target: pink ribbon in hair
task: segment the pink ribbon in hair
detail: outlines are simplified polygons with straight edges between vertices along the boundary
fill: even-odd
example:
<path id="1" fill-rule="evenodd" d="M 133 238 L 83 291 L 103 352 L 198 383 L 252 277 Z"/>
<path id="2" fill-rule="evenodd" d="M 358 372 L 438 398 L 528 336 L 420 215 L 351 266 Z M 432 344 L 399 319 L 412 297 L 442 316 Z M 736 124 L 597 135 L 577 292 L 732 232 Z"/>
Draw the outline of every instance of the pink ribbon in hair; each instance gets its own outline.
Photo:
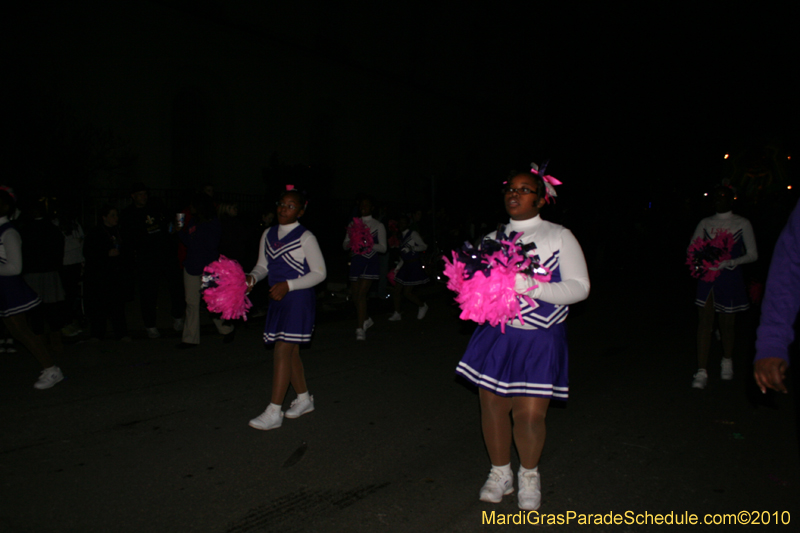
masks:
<path id="1" fill-rule="evenodd" d="M 540 175 L 538 168 L 535 164 L 532 164 L 531 172 L 540 176 L 543 181 L 545 185 L 546 192 L 545 197 L 546 202 L 550 204 L 550 198 L 558 197 L 554 186 L 563 184 L 562 182 L 552 176 L 548 175 Z"/>
<path id="2" fill-rule="evenodd" d="M 11 198 L 16 201 L 16 198 L 12 188 L 8 187 L 3 185 L 4 186 L 0 186 L 0 190 L 2 190 L 8 193 Z"/>

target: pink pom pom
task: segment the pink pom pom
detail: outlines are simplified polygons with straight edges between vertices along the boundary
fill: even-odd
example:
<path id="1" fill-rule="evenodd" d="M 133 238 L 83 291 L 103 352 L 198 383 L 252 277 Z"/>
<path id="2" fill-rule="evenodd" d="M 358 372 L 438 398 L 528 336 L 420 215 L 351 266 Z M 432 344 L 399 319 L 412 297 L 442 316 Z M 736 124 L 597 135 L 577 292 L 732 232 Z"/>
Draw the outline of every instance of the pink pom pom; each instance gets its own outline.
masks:
<path id="1" fill-rule="evenodd" d="M 387 278 L 389 282 L 392 286 L 396 285 L 395 277 L 396 278 L 396 270 L 392 270 L 387 274 Z"/>
<path id="2" fill-rule="evenodd" d="M 490 253 L 481 252 L 481 262 L 489 267 L 482 271 L 468 272 L 465 264 L 456 251 L 452 252 L 453 262 L 444 257 L 444 273 L 448 278 L 447 287 L 457 293 L 456 299 L 462 311 L 460 315 L 461 319 L 474 321 L 480 324 L 488 321 L 493 327 L 499 325 L 504 334 L 506 324 L 516 318 L 522 321 L 520 300 L 524 299 L 533 308 L 538 306 L 535 301 L 528 296 L 518 294 L 515 288 L 517 275 L 530 267 L 532 262 L 522 249 L 516 242 L 521 234 L 511 241 L 500 241 L 503 250 Z M 534 274 L 533 279 L 545 281 L 550 280 L 550 273 L 545 269 L 538 267 L 545 274 Z M 477 251 L 470 250 L 471 255 Z M 535 289 L 536 285 L 528 290 Z"/>
<path id="3" fill-rule="evenodd" d="M 359 218 L 354 218 L 352 223 L 348 226 L 347 231 L 350 241 L 350 249 L 353 254 L 358 255 L 363 255 L 372 251 L 374 243 L 373 237 L 370 228 Z"/>
<path id="4" fill-rule="evenodd" d="M 691 275 L 705 282 L 713 282 L 721 273 L 718 267 L 720 263 L 731 259 L 731 254 L 734 244 L 734 239 L 730 232 L 722 230 L 716 233 L 715 238 L 705 239 L 699 236 L 690 244 L 687 255 L 686 263 L 690 268 Z"/>
<path id="5" fill-rule="evenodd" d="M 210 312 L 221 313 L 223 319 L 228 320 L 242 318 L 247 321 L 247 311 L 253 306 L 247 295 L 247 285 L 246 276 L 240 264 L 236 261 L 220 255 L 219 259 L 206 266 L 202 279 L 202 294 Z"/>

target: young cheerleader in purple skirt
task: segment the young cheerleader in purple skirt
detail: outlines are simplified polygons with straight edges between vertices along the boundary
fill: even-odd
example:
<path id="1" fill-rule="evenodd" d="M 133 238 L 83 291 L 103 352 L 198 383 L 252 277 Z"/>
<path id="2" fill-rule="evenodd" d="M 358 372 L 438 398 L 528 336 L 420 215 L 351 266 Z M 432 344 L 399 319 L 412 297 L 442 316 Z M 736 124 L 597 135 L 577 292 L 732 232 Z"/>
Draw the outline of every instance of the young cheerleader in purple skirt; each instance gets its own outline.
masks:
<path id="1" fill-rule="evenodd" d="M 568 396 L 568 353 L 564 321 L 568 313 L 568 305 L 582 301 L 588 296 L 590 284 L 582 250 L 572 233 L 564 227 L 542 220 L 538 212 L 555 192 L 550 183 L 556 181 L 535 169 L 529 173 L 515 174 L 503 189 L 505 207 L 510 217 L 509 224 L 504 229 L 506 236 L 512 232 L 523 233 L 518 242 L 534 246 L 527 253 L 529 257 L 538 256 L 541 265 L 551 272 L 550 282 L 535 281 L 525 274 L 517 274 L 516 292 L 530 296 L 538 306 L 533 308 L 525 300 L 521 301 L 522 322 L 517 318 L 507 323 L 504 329 L 486 323 L 476 328 L 456 372 L 479 387 L 482 431 L 492 465 L 488 479 L 480 490 L 480 500 L 495 503 L 514 491 L 511 464 L 511 445 L 515 444 L 520 458 L 518 504 L 522 510 L 537 510 L 541 502 L 541 487 L 538 466 L 545 439 L 545 417 L 551 398 L 566 400 Z M 489 240 L 495 238 L 496 232 L 488 235 Z"/>
<path id="2" fill-rule="evenodd" d="M 309 343 L 314 329 L 316 296 L 313 288 L 326 278 L 326 269 L 323 257 L 315 236 L 296 221 L 304 214 L 307 202 L 301 192 L 291 189 L 283 194 L 278 202 L 277 217 L 279 225 L 268 228 L 262 236 L 258 261 L 251 273 L 247 275 L 248 291 L 259 281 L 268 275 L 270 286 L 269 294 L 270 300 L 264 332 L 264 342 L 268 345 L 274 344 L 274 367 L 271 403 L 263 413 L 250 421 L 249 426 L 263 431 L 280 427 L 284 418 L 296 418 L 314 410 L 314 397 L 309 395 L 299 351 L 300 345 Z M 298 396 L 285 413 L 280 410 L 290 383 Z"/>
<path id="3" fill-rule="evenodd" d="M 32 290 L 22 278 L 21 273 L 23 267 L 20 235 L 8 218 L 15 209 L 15 197 L 10 188 L 0 185 L 0 317 L 11 335 L 20 342 L 37 358 L 43 369 L 38 380 L 33 386 L 38 389 L 47 389 L 63 380 L 62 371 L 55 364 L 46 346 L 40 336 L 35 335 L 27 325 L 26 313 L 43 303 L 37 293 Z M 31 247 L 37 243 L 30 243 Z"/>

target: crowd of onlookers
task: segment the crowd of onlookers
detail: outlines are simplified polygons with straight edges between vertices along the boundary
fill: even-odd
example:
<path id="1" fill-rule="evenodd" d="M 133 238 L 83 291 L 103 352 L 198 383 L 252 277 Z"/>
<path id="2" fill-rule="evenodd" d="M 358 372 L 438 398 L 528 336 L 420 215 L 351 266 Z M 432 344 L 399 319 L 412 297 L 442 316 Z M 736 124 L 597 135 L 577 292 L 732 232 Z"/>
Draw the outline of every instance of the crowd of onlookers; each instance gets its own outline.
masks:
<path id="1" fill-rule="evenodd" d="M 148 189 L 143 183 L 135 183 L 130 190 L 130 204 L 122 209 L 111 203 L 103 204 L 96 212 L 96 224 L 81 225 L 79 211 L 68 202 L 55 203 L 48 197 L 20 200 L 8 218 L 20 234 L 22 245 L 23 280 L 41 297 L 42 303 L 28 312 L 27 320 L 33 333 L 45 342 L 53 354 L 62 351 L 66 336 L 94 341 L 110 337 L 125 342 L 132 340 L 124 309 L 127 303 L 136 300 L 146 335 L 151 338 L 161 337 L 157 322 L 159 293 L 168 294 L 168 310 L 175 330 L 183 333 L 183 347 L 199 344 L 199 301 L 186 301 L 186 283 L 191 282 L 196 293 L 203 266 L 221 254 L 237 260 L 247 269 L 255 262 L 259 235 L 271 222 L 272 213 L 265 213 L 259 224 L 243 220 L 235 203 L 217 203 L 213 197 L 213 186 L 205 185 L 178 209 L 167 210 L 160 198 L 150 197 Z M 0 351 L 14 353 L 16 349 L 12 337 L 4 330 L 0 336 Z M 220 330 L 232 341 L 232 325 L 223 325 Z"/>

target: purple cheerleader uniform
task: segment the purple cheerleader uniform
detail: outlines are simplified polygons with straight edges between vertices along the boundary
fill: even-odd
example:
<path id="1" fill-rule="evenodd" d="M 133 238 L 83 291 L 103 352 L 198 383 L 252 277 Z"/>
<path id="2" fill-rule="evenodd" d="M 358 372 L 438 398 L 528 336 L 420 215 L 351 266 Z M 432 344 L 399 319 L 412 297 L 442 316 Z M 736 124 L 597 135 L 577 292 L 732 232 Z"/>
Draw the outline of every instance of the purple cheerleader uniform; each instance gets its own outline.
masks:
<path id="1" fill-rule="evenodd" d="M 314 327 L 316 300 L 316 294 L 312 287 L 290 291 L 280 300 L 270 300 L 264 332 L 264 342 L 269 345 L 279 341 L 297 344 L 305 344 L 310 342 Z M 309 264 L 305 259 L 301 262 L 291 254 L 301 249 L 301 237 L 308 230 L 299 224 L 283 238 L 278 239 L 278 225 L 265 231 L 264 249 L 267 260 L 270 285 L 299 278 L 310 272 Z"/>
<path id="2" fill-rule="evenodd" d="M 531 256 L 539 256 L 541 264 L 551 272 L 550 283 L 539 283 L 539 287 L 528 293 L 538 305 L 534 308 L 521 299 L 522 322 L 517 318 L 507 323 L 504 334 L 500 327 L 484 323 L 476 329 L 455 372 L 476 385 L 500 396 L 531 396 L 566 400 L 568 396 L 568 352 L 565 323 L 569 310 L 568 305 L 586 299 L 589 291 L 589 280 L 585 262 L 580 246 L 570 231 L 558 225 L 547 222 L 538 216 L 524 221 L 512 221 L 506 228 L 507 234 L 513 231 L 522 232 L 521 242 L 525 244 L 535 243 L 534 248 L 527 253 Z M 529 277 L 525 281 L 531 286 Z M 495 239 L 494 233 L 488 237 Z"/>
<path id="3" fill-rule="evenodd" d="M 403 236 L 402 242 L 400 246 L 401 250 L 400 254 L 403 262 L 395 277 L 395 282 L 401 285 L 413 286 L 425 284 L 429 282 L 428 276 L 422 267 L 421 254 L 427 247 L 417 232 L 406 230 Z"/>
<path id="4" fill-rule="evenodd" d="M 39 295 L 30 288 L 19 273 L 0 275 L 0 317 L 7 317 L 25 312 L 39 305 L 41 301 Z M 19 235 L 8 220 L 3 217 L 4 221 L 0 225 L 0 266 L 9 266 L 9 253 L 20 256 L 20 249 L 10 250 L 11 246 L 17 247 L 8 240 L 19 243 Z M 10 231 L 15 234 L 13 239 L 7 239 L 12 235 Z"/>
<path id="5" fill-rule="evenodd" d="M 373 246 L 370 251 L 360 254 L 351 254 L 348 280 L 355 282 L 359 279 L 376 280 L 380 279 L 380 259 L 377 253 L 384 253 L 386 250 L 386 234 L 384 225 L 370 216 L 364 216 L 360 219 L 369 228 L 373 238 Z M 350 240 L 349 235 L 345 237 L 344 246 L 345 249 L 349 249 Z"/>
<path id="6" fill-rule="evenodd" d="M 749 310 L 749 301 L 746 290 L 743 273 L 739 265 L 755 261 L 757 257 L 756 247 L 752 227 L 747 219 L 729 212 L 702 219 L 696 230 L 694 238 L 701 236 L 705 239 L 713 238 L 721 230 L 727 231 L 733 235 L 734 245 L 731 252 L 732 264 L 729 268 L 722 268 L 718 277 L 712 282 L 698 280 L 695 304 L 703 308 L 713 290 L 714 310 L 720 313 L 734 313 Z"/>

